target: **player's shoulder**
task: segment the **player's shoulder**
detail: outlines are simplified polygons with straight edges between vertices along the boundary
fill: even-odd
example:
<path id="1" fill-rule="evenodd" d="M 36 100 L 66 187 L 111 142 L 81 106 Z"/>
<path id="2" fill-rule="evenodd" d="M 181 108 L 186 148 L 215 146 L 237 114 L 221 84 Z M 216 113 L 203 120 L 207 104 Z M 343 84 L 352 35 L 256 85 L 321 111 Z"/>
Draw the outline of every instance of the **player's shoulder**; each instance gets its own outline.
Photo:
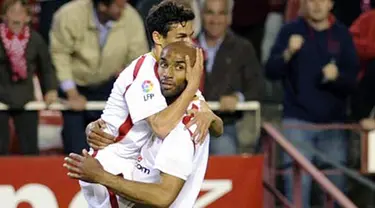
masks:
<path id="1" fill-rule="evenodd" d="M 132 62 L 121 71 L 120 76 L 128 76 L 129 73 L 133 73 L 135 77 L 138 74 L 141 68 L 150 67 L 155 65 L 156 61 L 150 53 L 146 53 L 133 60 Z"/>

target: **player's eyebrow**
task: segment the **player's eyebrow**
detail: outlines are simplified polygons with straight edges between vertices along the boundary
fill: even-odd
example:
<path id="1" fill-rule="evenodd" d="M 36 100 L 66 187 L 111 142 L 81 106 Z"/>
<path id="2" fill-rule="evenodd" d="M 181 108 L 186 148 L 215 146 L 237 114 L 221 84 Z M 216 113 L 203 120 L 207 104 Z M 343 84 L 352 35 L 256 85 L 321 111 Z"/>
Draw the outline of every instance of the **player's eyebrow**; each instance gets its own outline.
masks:
<path id="1" fill-rule="evenodd" d="M 175 61 L 177 64 L 185 64 L 187 63 L 183 60 L 179 60 Z"/>

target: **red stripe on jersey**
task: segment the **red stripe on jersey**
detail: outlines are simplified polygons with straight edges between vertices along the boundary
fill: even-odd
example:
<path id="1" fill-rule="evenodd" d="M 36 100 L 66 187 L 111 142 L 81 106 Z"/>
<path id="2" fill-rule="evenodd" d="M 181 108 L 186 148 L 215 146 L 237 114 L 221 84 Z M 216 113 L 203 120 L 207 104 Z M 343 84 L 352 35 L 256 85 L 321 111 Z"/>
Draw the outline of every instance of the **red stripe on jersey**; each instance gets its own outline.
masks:
<path id="1" fill-rule="evenodd" d="M 115 142 L 118 142 L 125 138 L 127 134 L 133 126 L 133 123 L 131 118 L 129 114 L 120 127 L 119 130 L 119 135 L 116 137 Z M 133 81 L 135 80 L 144 61 L 146 57 L 146 55 L 144 55 L 140 58 L 139 58 L 135 66 L 133 73 Z M 125 96 L 125 94 L 131 85 L 130 83 L 126 88 L 124 94 Z"/>
<path id="2" fill-rule="evenodd" d="M 133 72 L 133 82 L 137 76 L 140 69 L 146 57 L 146 55 L 143 55 L 137 62 L 135 66 L 135 68 Z"/>
<path id="3" fill-rule="evenodd" d="M 117 198 L 114 192 L 108 189 L 109 196 L 111 208 L 119 208 L 119 204 L 118 203 Z"/>
<path id="4" fill-rule="evenodd" d="M 107 190 L 109 194 L 111 208 L 119 208 L 119 206 L 116 195 L 114 192 L 107 188 Z M 123 174 L 120 174 L 116 176 L 123 177 Z"/>
<path id="5" fill-rule="evenodd" d="M 156 62 L 154 66 L 154 71 L 155 75 L 160 82 L 160 78 L 158 72 L 158 63 Z"/>
<path id="6" fill-rule="evenodd" d="M 127 118 L 124 123 L 120 126 L 119 131 L 119 135 L 116 137 L 115 142 L 119 142 L 120 141 L 124 138 L 133 126 L 133 124 L 132 120 L 130 116 L 127 116 Z"/>

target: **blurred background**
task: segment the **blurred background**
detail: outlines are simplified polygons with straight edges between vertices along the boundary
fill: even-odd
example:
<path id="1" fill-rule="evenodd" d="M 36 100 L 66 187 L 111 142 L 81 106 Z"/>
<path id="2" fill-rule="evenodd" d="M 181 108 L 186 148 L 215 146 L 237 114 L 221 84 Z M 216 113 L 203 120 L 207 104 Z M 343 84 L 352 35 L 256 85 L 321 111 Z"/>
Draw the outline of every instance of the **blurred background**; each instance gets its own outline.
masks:
<path id="1" fill-rule="evenodd" d="M 206 182 L 213 182 L 222 193 L 208 199 L 205 193 L 216 189 L 203 186 L 201 195 L 197 202 L 197 207 L 362 207 L 375 207 L 374 160 L 372 142 L 372 131 L 375 127 L 374 113 L 375 99 L 375 13 L 372 0 L 178 0 L 193 10 L 196 16 L 194 23 L 196 44 L 203 48 L 205 53 L 205 73 L 202 80 L 201 90 L 211 106 L 224 122 L 224 136 L 210 141 L 210 160 Z M 161 0 L 0 0 L 2 17 L 0 27 L 0 156 L 0 201 L 5 203 L 0 207 L 83 207 L 77 184 L 65 177 L 65 171 L 61 168 L 63 155 L 87 148 L 85 129 L 87 124 L 99 118 L 114 81 L 123 68 L 133 60 L 151 49 L 152 44 L 146 32 L 144 21 L 150 8 Z M 43 184 L 34 188 L 26 191 L 28 184 Z M 42 198 L 34 194 L 36 190 L 45 191 Z M 105 11 L 99 7 L 103 4 L 108 6 Z M 68 191 L 61 191 L 66 182 Z M 216 179 L 226 179 L 229 185 Z M 54 199 L 45 201 L 47 195 Z"/>

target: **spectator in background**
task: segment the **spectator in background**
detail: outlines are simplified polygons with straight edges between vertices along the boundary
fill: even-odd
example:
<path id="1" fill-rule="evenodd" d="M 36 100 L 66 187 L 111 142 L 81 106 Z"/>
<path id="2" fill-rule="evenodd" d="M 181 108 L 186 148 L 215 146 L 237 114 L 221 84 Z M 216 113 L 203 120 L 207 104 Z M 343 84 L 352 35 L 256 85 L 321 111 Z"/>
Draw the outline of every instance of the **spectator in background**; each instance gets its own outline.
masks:
<path id="1" fill-rule="evenodd" d="M 264 33 L 264 25 L 269 9 L 269 4 L 268 0 L 234 0 L 233 20 L 232 29 L 238 34 L 244 37 L 251 42 L 254 47 L 258 60 L 261 60 L 261 54 L 260 50 L 263 37 Z"/>
<path id="2" fill-rule="evenodd" d="M 242 114 L 236 111 L 236 106 L 238 102 L 242 102 L 246 99 L 251 100 L 259 100 L 262 89 L 262 83 L 261 68 L 252 44 L 248 41 L 233 33 L 230 29 L 232 18 L 233 4 L 233 0 L 201 0 L 202 18 L 202 32 L 198 37 L 199 44 L 206 52 L 206 67 L 204 90 L 204 95 L 207 100 L 220 100 L 220 111 L 216 114 L 220 116 L 224 123 L 224 135 L 218 139 L 211 140 L 210 145 L 210 152 L 213 154 L 236 154 L 238 151 L 238 143 L 236 127 L 236 122 L 241 118 Z"/>
<path id="3" fill-rule="evenodd" d="M 126 5 L 126 1 L 122 0 L 76 0 L 66 4 L 57 11 L 54 17 L 52 28 L 50 34 L 50 48 L 53 61 L 57 71 L 57 75 L 61 84 L 62 96 L 66 97 L 72 110 L 63 112 L 64 123 L 62 133 L 65 154 L 66 153 L 74 152 L 79 154 L 83 148 L 88 148 L 86 141 L 85 128 L 88 123 L 99 118 L 102 111 L 85 111 L 86 100 L 99 101 L 104 101 L 108 98 L 117 74 L 123 70 L 126 65 L 139 56 L 147 52 L 148 48 L 144 26 L 140 17 L 134 8 L 130 5 Z"/>
<path id="4" fill-rule="evenodd" d="M 270 9 L 268 13 L 265 21 L 265 25 L 264 36 L 262 41 L 261 50 L 261 62 L 264 63 L 268 60 L 268 58 L 271 48 L 273 45 L 279 31 L 284 22 L 284 10 L 286 2 L 286 0 L 269 0 L 269 7 Z"/>
<path id="5" fill-rule="evenodd" d="M 289 22 L 294 20 L 301 14 L 300 7 L 300 1 L 302 0 L 287 0 L 285 12 L 285 22 Z"/>
<path id="6" fill-rule="evenodd" d="M 303 16 L 282 27 L 271 53 L 270 57 L 266 66 L 266 74 L 269 79 L 275 80 L 282 79 L 284 87 L 284 116 L 283 121 L 285 137 L 297 145 L 303 143 L 315 148 L 324 153 L 332 160 L 345 164 L 347 159 L 347 137 L 344 131 L 338 130 L 314 130 L 298 129 L 298 125 L 334 123 L 342 123 L 346 121 L 347 99 L 355 85 L 359 63 L 351 36 L 345 26 L 339 22 L 329 17 L 333 4 L 332 0 L 301 0 Z M 310 199 L 311 177 L 304 175 L 302 181 L 303 208 L 310 208 Z M 341 175 L 330 177 L 340 190 L 345 191 L 345 178 Z M 286 195 L 292 200 L 292 177 L 289 173 L 285 179 Z M 314 160 L 310 154 L 301 148 L 300 151 L 310 160 Z M 290 157 L 285 155 L 284 161 L 287 166 L 292 162 Z"/>
<path id="7" fill-rule="evenodd" d="M 352 98 L 352 115 L 354 120 L 358 121 L 369 116 L 371 111 L 375 106 L 375 99 L 374 95 L 375 87 L 375 20 L 375 10 L 370 10 L 370 11 L 363 13 L 353 24 L 350 29 L 356 47 L 357 53 L 361 61 L 361 71 L 359 75 L 359 83 L 357 91 Z M 375 108 L 374 110 L 371 114 L 375 114 Z M 371 121 L 374 119 L 370 119 Z"/>
<path id="8" fill-rule="evenodd" d="M 9 117 L 13 118 L 20 145 L 20 150 L 23 155 L 34 155 L 38 154 L 38 141 L 37 137 L 38 121 L 38 112 L 34 111 L 27 111 L 23 110 L 24 105 L 30 101 L 35 100 L 34 96 L 33 77 L 36 73 L 40 76 L 42 90 L 45 96 L 45 102 L 49 104 L 56 101 L 57 97 L 57 84 L 55 72 L 48 52 L 48 49 L 41 36 L 29 27 L 30 13 L 26 0 L 4 0 L 2 7 L 2 22 L 0 25 L 0 43 L 1 47 L 0 52 L 0 102 L 6 104 L 10 107 L 10 111 L 0 111 L 0 128 L 1 126 L 0 151 L 1 156 L 8 153 L 10 137 L 9 130 Z"/>

